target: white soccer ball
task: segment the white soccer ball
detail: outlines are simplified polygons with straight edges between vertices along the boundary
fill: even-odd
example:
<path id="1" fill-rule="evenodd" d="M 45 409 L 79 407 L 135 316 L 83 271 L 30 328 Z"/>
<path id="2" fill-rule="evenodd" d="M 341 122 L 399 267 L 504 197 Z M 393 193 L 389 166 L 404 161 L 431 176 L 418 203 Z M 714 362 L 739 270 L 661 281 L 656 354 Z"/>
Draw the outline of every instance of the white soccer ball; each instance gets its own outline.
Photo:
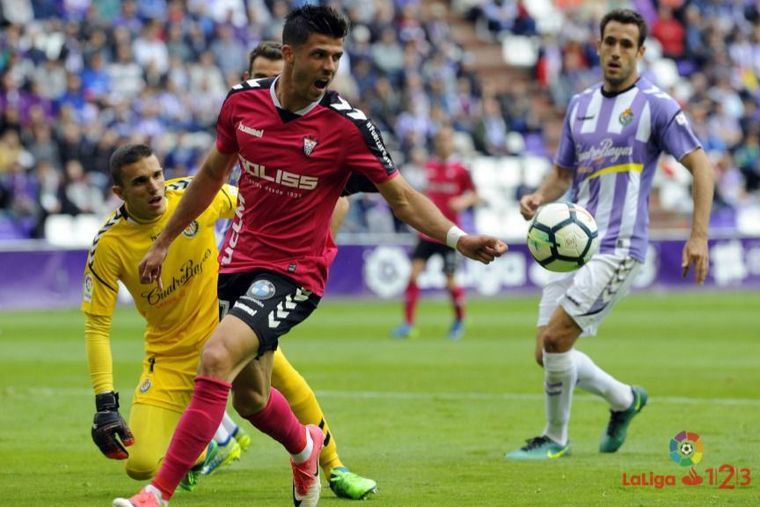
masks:
<path id="1" fill-rule="evenodd" d="M 599 246 L 598 228 L 592 215 L 582 207 L 572 203 L 558 202 L 542 206 L 535 215 L 529 227 L 527 238 L 527 245 L 534 259 L 543 267 L 553 272 L 566 272 L 581 268 L 594 254 Z"/>

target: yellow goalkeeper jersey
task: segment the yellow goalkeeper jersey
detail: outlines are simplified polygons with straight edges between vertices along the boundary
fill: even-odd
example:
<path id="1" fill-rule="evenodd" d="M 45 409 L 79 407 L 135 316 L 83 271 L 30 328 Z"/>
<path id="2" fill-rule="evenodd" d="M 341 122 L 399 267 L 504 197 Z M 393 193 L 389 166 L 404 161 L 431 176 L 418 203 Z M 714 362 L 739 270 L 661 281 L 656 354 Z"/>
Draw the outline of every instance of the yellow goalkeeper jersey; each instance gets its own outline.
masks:
<path id="1" fill-rule="evenodd" d="M 210 206 L 172 242 L 162 268 L 163 289 L 159 289 L 156 283 L 144 284 L 139 281 L 138 265 L 146 252 L 173 214 L 184 191 L 190 182 L 190 177 L 166 181 L 167 210 L 162 216 L 149 223 L 139 222 L 130 217 L 124 205 L 111 214 L 94 239 L 88 257 L 84 275 L 81 311 L 94 316 L 111 316 L 116 304 L 120 281 L 124 284 L 134 299 L 136 307 L 146 321 L 145 338 L 145 356 L 183 355 L 199 350 L 201 343 L 210 336 L 218 321 L 217 288 L 218 260 L 214 226 L 216 221 L 223 218 L 232 218 L 237 204 L 237 188 L 225 184 Z"/>

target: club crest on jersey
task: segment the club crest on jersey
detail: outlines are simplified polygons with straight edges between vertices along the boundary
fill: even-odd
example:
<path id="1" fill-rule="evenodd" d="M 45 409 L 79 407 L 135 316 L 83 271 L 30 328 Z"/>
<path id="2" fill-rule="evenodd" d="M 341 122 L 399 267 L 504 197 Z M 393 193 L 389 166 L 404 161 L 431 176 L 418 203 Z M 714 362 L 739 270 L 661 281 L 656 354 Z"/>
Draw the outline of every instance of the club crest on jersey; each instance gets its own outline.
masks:
<path id="1" fill-rule="evenodd" d="M 151 388 L 152 384 L 150 379 L 148 376 L 140 386 L 139 389 L 141 393 L 145 393 Z"/>
<path id="2" fill-rule="evenodd" d="M 197 220 L 193 220 L 183 231 L 183 235 L 189 238 L 193 237 L 197 234 L 199 227 Z"/>
<path id="3" fill-rule="evenodd" d="M 303 151 L 306 156 L 310 156 L 315 148 L 318 142 L 314 139 L 310 137 L 304 137 L 303 142 Z"/>
<path id="4" fill-rule="evenodd" d="M 248 289 L 248 295 L 255 299 L 262 300 L 266 300 L 274 296 L 275 292 L 275 288 L 273 283 L 268 280 L 258 280 Z"/>
<path id="5" fill-rule="evenodd" d="M 620 114 L 618 119 L 620 124 L 624 126 L 628 126 L 632 122 L 634 118 L 634 114 L 631 108 L 629 107 Z"/>

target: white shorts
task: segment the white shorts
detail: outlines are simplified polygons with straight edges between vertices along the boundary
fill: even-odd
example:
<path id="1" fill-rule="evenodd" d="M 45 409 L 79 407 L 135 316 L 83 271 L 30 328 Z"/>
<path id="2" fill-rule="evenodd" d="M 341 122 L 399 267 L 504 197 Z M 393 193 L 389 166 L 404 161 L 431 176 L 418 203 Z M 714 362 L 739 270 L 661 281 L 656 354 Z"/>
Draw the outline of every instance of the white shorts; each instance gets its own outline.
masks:
<path id="1" fill-rule="evenodd" d="M 597 254 L 585 265 L 575 272 L 558 275 L 544 287 L 539 305 L 538 326 L 546 326 L 558 305 L 560 305 L 582 330 L 582 336 L 592 336 L 596 334 L 599 325 L 618 300 L 628 293 L 642 263 L 630 257 L 611 254 Z"/>

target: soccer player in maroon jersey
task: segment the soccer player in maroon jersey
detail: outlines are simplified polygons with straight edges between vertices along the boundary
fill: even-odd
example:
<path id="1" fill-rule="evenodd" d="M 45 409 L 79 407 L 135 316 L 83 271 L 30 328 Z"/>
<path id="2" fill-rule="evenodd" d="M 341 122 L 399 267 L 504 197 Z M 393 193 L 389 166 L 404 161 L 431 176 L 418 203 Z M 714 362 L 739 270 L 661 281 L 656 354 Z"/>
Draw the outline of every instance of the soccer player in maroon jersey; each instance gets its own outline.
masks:
<path id="1" fill-rule="evenodd" d="M 469 172 L 462 163 L 453 158 L 453 130 L 449 127 L 442 127 L 435 136 L 434 145 L 436 157 L 428 161 L 426 165 L 427 181 L 426 194 L 448 219 L 455 223 L 459 222 L 459 213 L 465 209 L 478 203 L 479 199 Z M 443 270 L 446 280 L 446 286 L 451 296 L 455 317 L 447 336 L 455 340 L 461 338 L 463 333 L 464 305 L 464 290 L 456 284 L 455 275 L 457 260 L 456 250 L 421 233 L 418 242 L 412 254 L 412 267 L 405 295 L 405 322 L 393 331 L 393 337 L 406 338 L 416 336 L 419 332 L 414 328 L 415 312 L 420 293 L 417 283 L 417 279 L 424 269 L 429 259 L 436 253 L 443 258 Z"/>
<path id="2" fill-rule="evenodd" d="M 306 5 L 289 12 L 283 30 L 284 72 L 275 79 L 251 80 L 234 86 L 223 104 L 217 122 L 217 140 L 172 217 L 138 267 L 143 283 L 161 283 L 161 265 L 170 244 L 207 205 L 227 179 L 234 164 L 239 161 L 242 168 L 238 209 L 220 254 L 219 292 L 229 309 L 203 350 L 192 400 L 177 427 L 162 466 L 154 480 L 131 499 L 117 498 L 112 505 L 118 507 L 166 505 L 180 480 L 212 437 L 221 419 L 232 387 L 234 408 L 257 428 L 281 443 L 290 454 L 294 477 L 292 491 L 295 504 L 303 507 L 317 505 L 320 489 L 318 457 L 323 444 L 323 434 L 317 426 L 300 424 L 282 395 L 270 386 L 273 354 L 280 336 L 309 316 L 319 302 L 336 249 L 327 234 L 333 209 L 351 172 L 368 175 L 399 218 L 432 237 L 455 247 L 466 256 L 487 263 L 506 251 L 506 245 L 494 237 L 467 234 L 443 216 L 429 200 L 411 188 L 399 174 L 373 122 L 328 87 L 336 72 L 349 26 L 345 17 L 330 7 Z"/>
<path id="3" fill-rule="evenodd" d="M 328 479 L 330 488 L 338 497 L 360 500 L 377 491 L 377 485 L 374 480 L 358 475 L 347 468 L 338 455 L 336 440 L 313 390 L 287 359 L 280 346 L 274 354 L 271 384 L 283 394 L 297 417 L 304 424 L 318 424 L 325 436 L 324 445 L 320 455 L 320 465 L 323 472 Z M 243 75 L 243 79 L 275 77 L 282 73 L 284 62 L 280 42 L 262 41 L 250 52 L 248 69 Z M 347 197 L 340 197 L 337 202 L 332 215 L 330 231 L 333 237 L 337 234 L 349 208 Z M 378 191 L 363 175 L 352 175 L 355 184 L 361 177 L 360 186 L 369 191 Z M 359 191 L 355 185 L 347 185 L 343 192 L 344 196 Z"/>

